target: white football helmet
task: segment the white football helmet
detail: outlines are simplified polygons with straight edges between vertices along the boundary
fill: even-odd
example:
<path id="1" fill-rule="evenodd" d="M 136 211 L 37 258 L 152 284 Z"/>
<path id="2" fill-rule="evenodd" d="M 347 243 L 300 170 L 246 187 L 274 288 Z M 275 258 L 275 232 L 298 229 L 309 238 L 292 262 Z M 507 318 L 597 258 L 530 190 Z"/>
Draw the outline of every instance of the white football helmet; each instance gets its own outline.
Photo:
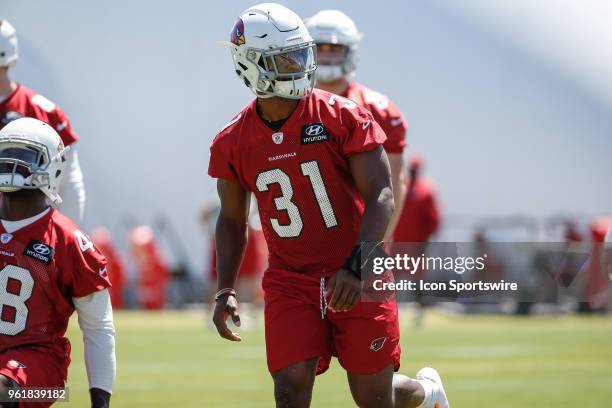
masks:
<path id="1" fill-rule="evenodd" d="M 12 25 L 8 21 L 0 19 L 0 67 L 11 67 L 16 64 L 18 57 L 18 47 L 16 31 Z"/>
<path id="2" fill-rule="evenodd" d="M 359 43 L 363 37 L 363 34 L 359 32 L 355 24 L 352 19 L 342 12 L 337 10 L 322 10 L 311 17 L 305 20 L 305 24 L 316 44 L 332 44 L 343 45 L 345 49 L 344 59 L 338 63 L 330 65 L 319 62 L 316 73 L 316 80 L 323 82 L 330 82 L 349 75 L 353 74 L 356 68 L 356 53 Z"/>
<path id="3" fill-rule="evenodd" d="M 62 201 L 59 193 L 59 189 L 63 175 L 67 149 L 56 131 L 49 125 L 37 119 L 31 118 L 22 118 L 12 121 L 0 130 L 0 192 L 12 192 L 23 189 L 40 189 L 49 199 L 56 208 Z"/>
<path id="4" fill-rule="evenodd" d="M 264 3 L 249 8 L 240 15 L 233 28 L 230 41 L 231 51 L 236 73 L 258 97 L 278 97 L 294 99 L 300 99 L 310 95 L 314 86 L 314 72 L 316 68 L 314 43 L 303 22 L 297 14 L 282 5 L 271 3 Z"/>

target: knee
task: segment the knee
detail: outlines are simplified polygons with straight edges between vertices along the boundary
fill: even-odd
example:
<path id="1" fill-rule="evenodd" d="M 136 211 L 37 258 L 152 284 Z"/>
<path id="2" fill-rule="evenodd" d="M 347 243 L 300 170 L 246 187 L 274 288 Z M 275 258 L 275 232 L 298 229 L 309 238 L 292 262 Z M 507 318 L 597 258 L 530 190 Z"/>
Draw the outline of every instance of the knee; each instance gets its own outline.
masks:
<path id="1" fill-rule="evenodd" d="M 420 405 L 424 397 L 422 388 L 417 381 L 413 380 L 406 376 L 401 374 L 395 374 L 393 378 L 393 387 L 394 399 L 397 406 L 415 407 Z"/>
<path id="2" fill-rule="evenodd" d="M 298 403 L 297 405 L 293 402 L 304 400 L 309 400 L 314 383 L 316 365 L 306 364 L 305 362 L 296 364 L 280 370 L 273 374 L 275 398 L 278 406 L 302 406 Z"/>
<path id="3" fill-rule="evenodd" d="M 274 376 L 274 380 L 275 390 L 284 393 L 299 393 L 311 389 L 314 382 L 314 374 L 301 370 L 293 370 L 286 372 L 283 370 Z"/>
<path id="4" fill-rule="evenodd" d="M 378 392 L 374 391 L 362 392 L 357 391 L 352 393 L 353 398 L 356 405 L 360 408 L 391 408 L 393 405 L 392 394 L 391 390 L 386 390 Z"/>

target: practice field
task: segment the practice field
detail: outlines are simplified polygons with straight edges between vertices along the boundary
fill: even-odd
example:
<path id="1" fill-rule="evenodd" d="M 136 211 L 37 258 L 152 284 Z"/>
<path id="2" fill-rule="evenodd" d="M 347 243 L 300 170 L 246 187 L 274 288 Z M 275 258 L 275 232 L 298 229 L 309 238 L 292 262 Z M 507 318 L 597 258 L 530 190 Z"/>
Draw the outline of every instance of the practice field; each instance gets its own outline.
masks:
<path id="1" fill-rule="evenodd" d="M 612 317 L 544 317 L 526 318 L 449 315 L 433 312 L 427 315 L 424 328 L 415 331 L 407 315 L 402 321 L 402 372 L 412 376 L 423 365 L 433 365 L 441 372 L 453 408 L 493 407 L 497 408 L 562 407 L 599 408 L 610 405 L 612 398 Z M 242 332 L 243 343 L 231 343 L 219 338 L 216 333 L 204 320 L 203 313 L 190 312 L 153 313 L 133 312 L 116 312 L 118 372 L 112 403 L 112 407 L 211 407 L 228 408 L 273 407 L 272 383 L 266 368 L 261 315 L 254 331 Z M 330 370 L 316 380 L 312 407 L 353 407 L 345 376 L 335 360 Z M 69 335 L 73 343 L 73 361 L 69 375 L 70 403 L 56 405 L 67 407 L 88 407 L 87 381 L 82 355 L 82 343 L 75 318 L 70 325 Z"/>

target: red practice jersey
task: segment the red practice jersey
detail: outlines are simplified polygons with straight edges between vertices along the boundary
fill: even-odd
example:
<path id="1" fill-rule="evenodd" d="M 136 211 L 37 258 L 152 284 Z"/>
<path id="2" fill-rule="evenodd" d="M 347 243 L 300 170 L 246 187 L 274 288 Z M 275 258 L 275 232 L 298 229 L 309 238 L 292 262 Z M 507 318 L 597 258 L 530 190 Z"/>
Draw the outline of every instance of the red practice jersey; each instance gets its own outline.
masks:
<path id="1" fill-rule="evenodd" d="M 401 154 L 406 146 L 406 133 L 408 125 L 404 117 L 396 105 L 385 96 L 358 83 L 352 81 L 343 96 L 352 100 L 358 104 L 370 110 L 374 118 L 382 128 L 387 136 L 387 140 L 384 144 L 385 151 L 390 154 Z"/>
<path id="2" fill-rule="evenodd" d="M 385 134 L 368 110 L 343 97 L 316 89 L 310 96 L 299 101 L 297 107 L 278 132 L 267 127 L 256 111 L 256 100 L 245 107 L 217 136 L 212 143 L 209 173 L 214 178 L 238 181 L 245 189 L 254 193 L 257 199 L 262 226 L 270 254 L 270 268 L 313 274 L 331 275 L 341 267 L 356 243 L 364 206 L 350 173 L 348 157 L 353 154 L 373 150 L 386 141 Z"/>
<path id="3" fill-rule="evenodd" d="M 67 115 L 60 108 L 47 98 L 18 83 L 17 87 L 4 101 L 0 102 L 0 129 L 13 120 L 23 117 L 30 117 L 38 119 L 52 126 L 59 134 L 65 146 L 68 146 L 77 141 L 78 137 L 71 127 Z"/>
<path id="4" fill-rule="evenodd" d="M 429 241 L 430 237 L 438 230 L 440 220 L 435 191 L 432 183 L 427 179 L 419 177 L 414 184 L 409 177 L 406 183 L 406 194 L 403 208 L 396 227 L 393 238 L 395 242 L 406 242 L 421 243 Z"/>
<path id="5" fill-rule="evenodd" d="M 0 225 L 0 353 L 17 347 L 30 346 L 41 348 L 48 347 L 52 352 L 64 355 L 69 362 L 70 343 L 64 336 L 70 317 L 74 310 L 73 297 L 83 297 L 111 286 L 106 271 L 106 260 L 85 235 L 66 217 L 51 208 L 47 214 L 33 223 L 10 234 Z"/>

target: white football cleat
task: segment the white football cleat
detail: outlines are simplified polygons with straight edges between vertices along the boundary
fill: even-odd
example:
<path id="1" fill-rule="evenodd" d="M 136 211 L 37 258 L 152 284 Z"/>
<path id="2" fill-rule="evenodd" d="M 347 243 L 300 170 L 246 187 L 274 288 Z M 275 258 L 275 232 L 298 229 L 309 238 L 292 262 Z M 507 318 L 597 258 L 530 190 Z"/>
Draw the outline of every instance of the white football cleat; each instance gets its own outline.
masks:
<path id="1" fill-rule="evenodd" d="M 443 386 L 441 378 L 437 371 L 433 368 L 429 367 L 425 367 L 418 371 L 416 378 L 418 380 L 423 380 L 430 381 L 435 384 L 434 388 L 434 408 L 449 408 L 448 400 Z"/>

